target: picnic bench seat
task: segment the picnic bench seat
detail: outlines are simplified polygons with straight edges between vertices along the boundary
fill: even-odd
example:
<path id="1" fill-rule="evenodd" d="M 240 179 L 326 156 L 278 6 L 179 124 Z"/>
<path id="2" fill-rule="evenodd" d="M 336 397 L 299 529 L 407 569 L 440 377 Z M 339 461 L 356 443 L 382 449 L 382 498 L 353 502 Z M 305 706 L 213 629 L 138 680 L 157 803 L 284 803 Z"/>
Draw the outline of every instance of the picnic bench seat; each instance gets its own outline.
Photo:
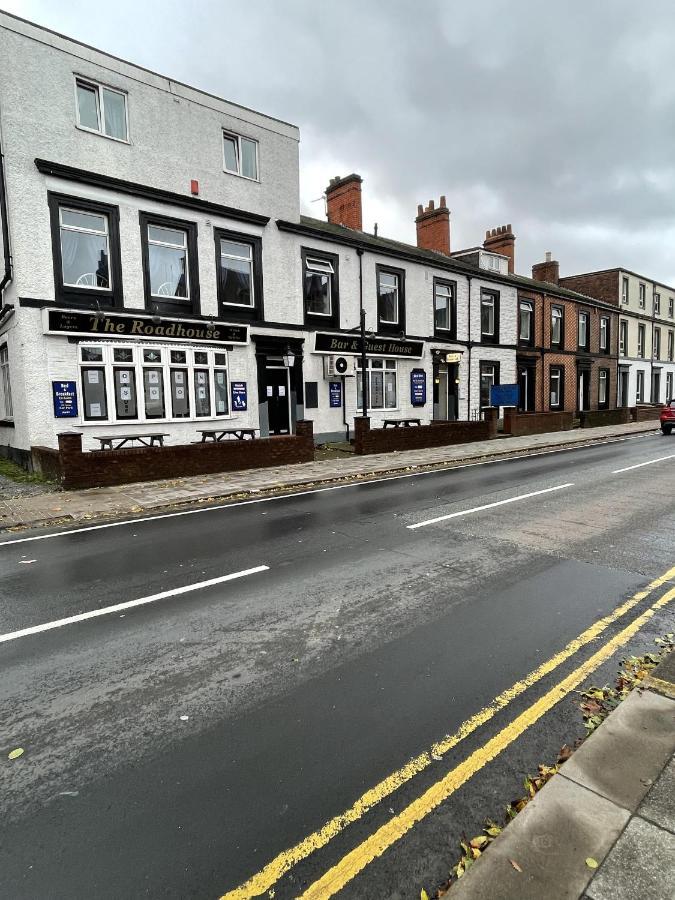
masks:
<path id="1" fill-rule="evenodd" d="M 383 428 L 392 427 L 400 427 L 421 426 L 421 419 L 417 418 L 405 418 L 395 419 L 384 419 L 383 424 Z"/>
<path id="2" fill-rule="evenodd" d="M 137 442 L 146 447 L 159 446 L 164 446 L 164 438 L 170 436 L 168 433 L 155 433 L 105 436 L 97 436 L 93 439 L 100 441 L 100 450 L 108 450 L 119 449 L 123 447 L 127 444 L 133 444 L 133 442 Z"/>
<path id="3" fill-rule="evenodd" d="M 201 430 L 201 442 L 212 441 L 219 442 L 227 439 L 234 438 L 238 440 L 243 440 L 247 438 L 251 439 L 255 439 L 256 428 L 240 428 L 212 429 Z"/>

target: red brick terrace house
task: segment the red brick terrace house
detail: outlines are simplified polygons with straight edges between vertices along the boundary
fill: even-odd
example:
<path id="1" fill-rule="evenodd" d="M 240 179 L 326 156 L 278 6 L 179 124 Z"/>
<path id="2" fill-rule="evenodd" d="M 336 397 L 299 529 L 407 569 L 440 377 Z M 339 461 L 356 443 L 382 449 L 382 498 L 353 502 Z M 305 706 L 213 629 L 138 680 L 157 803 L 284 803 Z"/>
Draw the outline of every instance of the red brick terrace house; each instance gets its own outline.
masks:
<path id="1" fill-rule="evenodd" d="M 514 276 L 518 281 L 519 310 L 517 364 L 517 375 L 520 388 L 520 410 L 530 412 L 567 411 L 574 412 L 615 408 L 617 404 L 618 338 L 618 309 L 616 304 L 599 301 L 559 285 L 559 264 L 547 252 L 545 261 L 532 266 L 532 279 Z"/>

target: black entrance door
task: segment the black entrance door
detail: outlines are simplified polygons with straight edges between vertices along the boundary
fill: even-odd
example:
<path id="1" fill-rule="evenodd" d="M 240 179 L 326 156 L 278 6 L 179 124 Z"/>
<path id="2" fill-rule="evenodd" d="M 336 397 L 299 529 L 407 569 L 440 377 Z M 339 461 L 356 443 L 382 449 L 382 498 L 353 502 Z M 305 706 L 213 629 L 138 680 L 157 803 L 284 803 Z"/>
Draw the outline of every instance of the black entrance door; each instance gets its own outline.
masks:
<path id="1" fill-rule="evenodd" d="M 269 432 L 272 435 L 290 434 L 289 398 L 288 393 L 288 370 L 284 368 L 266 368 L 266 386 Z"/>
<path id="2" fill-rule="evenodd" d="M 518 370 L 519 398 L 519 407 L 520 411 L 529 412 L 534 411 L 535 406 L 536 370 L 534 366 L 526 365 L 519 365 Z"/>

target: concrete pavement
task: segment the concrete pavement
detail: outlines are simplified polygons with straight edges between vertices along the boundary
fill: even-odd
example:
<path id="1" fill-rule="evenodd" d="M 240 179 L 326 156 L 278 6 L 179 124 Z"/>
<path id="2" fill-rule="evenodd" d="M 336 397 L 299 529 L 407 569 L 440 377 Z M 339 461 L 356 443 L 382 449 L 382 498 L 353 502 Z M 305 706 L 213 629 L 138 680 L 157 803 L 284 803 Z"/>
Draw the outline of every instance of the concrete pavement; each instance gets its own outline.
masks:
<path id="1" fill-rule="evenodd" d="M 30 496 L 20 496 L 0 501 L 0 529 L 76 522 L 101 516 L 119 517 L 192 503 L 208 503 L 229 499 L 242 499 L 262 493 L 297 490 L 318 485 L 371 479 L 398 472 L 449 467 L 530 453 L 542 452 L 659 432 L 654 421 L 622 425 L 499 439 L 437 448 L 326 460 L 287 466 L 149 482 L 113 487 L 64 492 L 51 492 Z"/>
<path id="2" fill-rule="evenodd" d="M 448 893 L 452 900 L 617 900 L 670 900 L 675 894 L 675 653 L 671 653 L 644 682 L 645 689 L 636 688 L 562 767 Z M 589 858 L 600 866 L 596 869 L 588 865 Z"/>

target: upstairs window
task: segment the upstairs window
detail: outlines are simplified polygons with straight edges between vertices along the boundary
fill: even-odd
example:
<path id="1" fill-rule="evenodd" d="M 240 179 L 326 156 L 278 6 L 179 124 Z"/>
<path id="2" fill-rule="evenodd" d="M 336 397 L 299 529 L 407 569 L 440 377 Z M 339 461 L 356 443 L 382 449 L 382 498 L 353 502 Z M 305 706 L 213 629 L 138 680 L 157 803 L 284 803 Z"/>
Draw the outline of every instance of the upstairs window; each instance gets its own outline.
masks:
<path id="1" fill-rule="evenodd" d="M 305 260 L 304 291 L 305 295 L 305 307 L 307 314 L 330 317 L 332 310 L 332 280 L 335 273 L 332 263 L 328 260 L 308 256 Z"/>
<path id="2" fill-rule="evenodd" d="M 645 334 L 646 332 L 644 324 L 638 324 L 638 337 L 637 356 L 640 358 L 644 358 L 645 354 Z"/>
<path id="3" fill-rule="evenodd" d="M 599 348 L 601 352 L 609 352 L 610 336 L 610 322 L 609 317 L 601 315 L 600 323 Z"/>
<path id="4" fill-rule="evenodd" d="M 498 319 L 499 293 L 482 288 L 480 309 L 481 317 L 481 338 L 483 342 L 498 343 Z"/>
<path id="5" fill-rule="evenodd" d="M 639 307 L 644 309 L 646 305 L 646 285 L 643 283 L 639 283 Z"/>
<path id="6" fill-rule="evenodd" d="M 403 270 L 377 265 L 378 316 L 378 330 L 391 333 L 402 333 L 405 329 L 404 282 L 404 274 Z"/>
<path id="7" fill-rule="evenodd" d="M 667 339 L 667 359 L 672 362 L 674 359 L 675 346 L 674 341 L 674 332 L 669 329 Z"/>
<path id="8" fill-rule="evenodd" d="M 551 309 L 551 346 L 561 347 L 563 340 L 563 308 L 558 306 L 553 306 Z"/>
<path id="9" fill-rule="evenodd" d="M 660 301 L 660 293 L 654 293 L 654 315 L 660 315 L 661 304 Z"/>
<path id="10" fill-rule="evenodd" d="M 77 119 L 79 127 L 95 132 L 116 140 L 128 142 L 128 134 L 127 96 L 124 92 L 86 80 L 77 78 L 76 83 L 77 109 Z"/>
<path id="11" fill-rule="evenodd" d="M 236 317 L 250 320 L 262 317 L 262 242 L 259 237 L 220 229 L 214 229 L 216 244 L 216 260 L 218 300 L 221 314 L 230 317 Z"/>
<path id="12" fill-rule="evenodd" d="M 673 297 L 669 298 L 668 309 L 668 314 L 669 318 L 673 318 L 675 313 L 675 301 Z"/>
<path id="13" fill-rule="evenodd" d="M 629 279 L 625 275 L 622 279 L 622 290 L 621 301 L 624 305 L 629 303 Z"/>
<path id="14" fill-rule="evenodd" d="M 534 343 L 534 308 L 531 301 L 521 300 L 519 310 L 519 332 L 520 342 L 526 344 L 530 345 Z"/>
<path id="15" fill-rule="evenodd" d="M 578 348 L 584 350 L 589 350 L 589 341 L 590 337 L 589 332 L 589 314 L 586 312 L 580 312 L 578 319 Z"/>
<path id="16" fill-rule="evenodd" d="M 653 358 L 659 360 L 661 355 L 661 332 L 660 328 L 655 328 L 653 335 Z"/>
<path id="17" fill-rule="evenodd" d="M 223 136 L 224 170 L 229 173 L 238 175 L 253 180 L 258 180 L 258 141 L 225 131 Z"/>
<path id="18" fill-rule="evenodd" d="M 196 224 L 140 212 L 146 303 L 146 308 L 159 312 L 199 312 L 199 286 L 197 256 L 197 229 Z"/>
<path id="19" fill-rule="evenodd" d="M 626 356 L 628 351 L 627 342 L 628 344 L 628 324 L 626 320 L 621 320 L 619 328 L 619 354 L 622 356 Z"/>
<path id="20" fill-rule="evenodd" d="M 456 332 L 456 306 L 455 295 L 456 287 L 454 283 L 434 279 L 434 326 L 436 331 L 447 333 L 447 337 L 454 336 Z"/>

